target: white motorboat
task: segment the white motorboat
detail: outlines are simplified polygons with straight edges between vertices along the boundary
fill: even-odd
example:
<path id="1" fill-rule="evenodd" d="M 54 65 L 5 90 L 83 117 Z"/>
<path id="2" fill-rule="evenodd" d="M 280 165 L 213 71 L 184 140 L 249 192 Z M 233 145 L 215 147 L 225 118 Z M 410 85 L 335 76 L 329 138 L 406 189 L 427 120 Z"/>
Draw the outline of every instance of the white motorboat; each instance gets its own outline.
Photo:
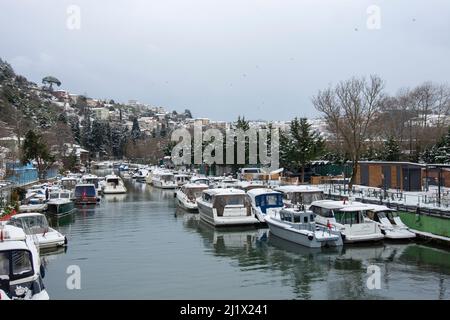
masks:
<path id="1" fill-rule="evenodd" d="M 202 197 L 197 199 L 197 203 L 200 216 L 201 219 L 215 226 L 251 225 L 259 223 L 258 219 L 256 218 L 251 209 L 250 199 L 243 190 L 229 188 L 209 189 L 203 191 Z"/>
<path id="2" fill-rule="evenodd" d="M 209 186 L 210 182 L 209 178 L 205 176 L 194 176 L 190 178 L 190 183 L 205 184 Z"/>
<path id="3" fill-rule="evenodd" d="M 155 187 L 165 189 L 173 189 L 178 187 L 176 186 L 178 186 L 173 173 L 169 171 L 157 171 L 152 173 L 152 185 Z"/>
<path id="4" fill-rule="evenodd" d="M 409 230 L 409 229 L 402 221 L 396 210 L 386 207 L 388 206 L 381 205 L 367 204 L 370 208 L 366 213 L 366 218 L 376 222 L 387 239 L 411 239 L 416 237 L 415 233 Z"/>
<path id="5" fill-rule="evenodd" d="M 324 199 L 323 194 L 323 190 L 319 189 L 319 188 L 307 185 L 287 185 L 281 186 L 275 188 L 274 190 L 284 193 L 284 203 L 286 207 L 292 207 L 296 205 L 304 205 L 308 208 L 310 204 L 314 201 L 316 201 Z"/>
<path id="6" fill-rule="evenodd" d="M 197 202 L 197 198 L 202 197 L 202 191 L 208 189 L 208 185 L 204 184 L 193 183 L 189 183 L 184 185 L 176 191 L 176 195 L 177 203 L 180 207 L 188 211 L 197 211 L 198 209 Z"/>
<path id="7" fill-rule="evenodd" d="M 261 223 L 265 222 L 265 217 L 268 213 L 279 210 L 283 207 L 283 194 L 274 190 L 265 188 L 257 188 L 246 191 L 251 200 L 252 209 L 255 215 Z"/>
<path id="8" fill-rule="evenodd" d="M 0 294 L 2 300 L 48 300 L 49 296 L 46 290 L 42 280 L 44 273 L 43 267 L 40 262 L 40 258 L 38 250 L 31 237 L 26 236 L 25 232 L 20 228 L 10 225 L 5 225 L 0 223 Z"/>
<path id="9" fill-rule="evenodd" d="M 303 205 L 303 210 L 298 209 L 300 207 L 280 209 L 267 214 L 265 217 L 266 222 L 269 227 L 271 233 L 278 237 L 295 243 L 301 245 L 312 248 L 342 246 L 343 244 L 341 234 L 336 228 L 331 226 L 327 227 L 316 224 L 314 214 L 311 210 L 305 210 Z"/>
<path id="10" fill-rule="evenodd" d="M 140 168 L 133 174 L 132 178 L 139 182 L 142 182 L 146 181 L 146 178 L 149 172 L 149 170 L 145 168 Z"/>
<path id="11" fill-rule="evenodd" d="M 73 191 L 74 190 L 76 185 L 79 183 L 80 179 L 74 176 L 70 176 L 72 177 L 63 177 L 59 182 L 62 189 Z"/>
<path id="12" fill-rule="evenodd" d="M 260 181 L 239 181 L 236 186 L 239 189 L 241 189 L 247 192 L 250 190 L 255 189 L 267 188 L 267 185 Z"/>
<path id="13" fill-rule="evenodd" d="M 382 240 L 384 236 L 381 232 L 380 228 L 376 222 L 366 219 L 365 216 L 370 207 L 361 203 L 353 203 L 346 201 L 322 200 L 312 202 L 310 209 L 316 214 L 315 221 L 320 224 L 337 228 L 342 234 L 345 243 L 376 241 Z"/>
<path id="14" fill-rule="evenodd" d="M 22 214 L 17 214 L 12 216 L 7 223 L 23 229 L 27 235 L 36 236 L 38 243 L 38 248 L 41 249 L 63 246 L 67 244 L 67 238 L 63 235 L 54 229 L 49 226 L 46 216 L 42 214 L 38 213 L 26 213 Z"/>
<path id="15" fill-rule="evenodd" d="M 102 187 L 102 193 L 105 194 L 123 194 L 127 192 L 127 188 L 125 187 L 124 183 L 120 177 L 116 175 L 112 174 L 114 175 L 107 175 L 105 178 L 105 182 Z"/>
<path id="16" fill-rule="evenodd" d="M 186 174 L 178 173 L 179 174 L 174 174 L 175 181 L 177 182 L 178 187 L 180 187 L 189 182 L 190 180 L 190 176 Z"/>

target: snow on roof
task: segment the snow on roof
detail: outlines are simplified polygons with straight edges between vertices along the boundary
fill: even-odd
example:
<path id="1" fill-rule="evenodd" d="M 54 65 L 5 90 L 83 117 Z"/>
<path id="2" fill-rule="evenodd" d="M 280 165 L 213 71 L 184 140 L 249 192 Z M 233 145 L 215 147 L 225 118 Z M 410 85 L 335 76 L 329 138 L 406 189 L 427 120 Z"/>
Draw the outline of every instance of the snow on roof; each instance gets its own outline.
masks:
<path id="1" fill-rule="evenodd" d="M 311 206 L 316 206 L 327 209 L 338 209 L 341 211 L 349 212 L 356 211 L 370 210 L 372 206 L 359 202 L 355 202 L 345 201 L 329 200 L 319 200 L 311 203 Z"/>
<path id="2" fill-rule="evenodd" d="M 209 188 L 209 186 L 205 184 L 199 183 L 188 183 L 183 186 L 187 189 L 196 189 L 205 188 Z"/>
<path id="3" fill-rule="evenodd" d="M 308 192 L 324 192 L 320 189 L 309 185 L 288 185 L 284 186 L 281 186 L 274 189 L 277 191 L 279 191 L 284 193 L 299 192 L 305 193 Z"/>
<path id="4" fill-rule="evenodd" d="M 256 189 L 252 189 L 248 191 L 247 190 L 247 194 L 251 196 L 251 197 L 255 197 L 259 195 L 266 194 L 281 194 L 281 192 L 275 191 L 271 189 L 265 188 L 254 188 Z"/>
<path id="5" fill-rule="evenodd" d="M 246 194 L 245 191 L 239 189 L 231 188 L 221 188 L 217 189 L 210 189 L 203 191 L 211 195 L 233 195 L 231 194 L 240 195 L 244 195 Z"/>

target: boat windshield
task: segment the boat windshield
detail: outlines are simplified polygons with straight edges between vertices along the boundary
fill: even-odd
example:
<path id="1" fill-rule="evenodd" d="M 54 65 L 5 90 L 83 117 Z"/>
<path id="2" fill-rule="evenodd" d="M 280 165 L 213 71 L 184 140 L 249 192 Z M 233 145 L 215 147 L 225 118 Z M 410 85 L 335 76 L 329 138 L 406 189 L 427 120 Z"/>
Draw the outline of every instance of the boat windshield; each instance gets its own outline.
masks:
<path id="1" fill-rule="evenodd" d="M 0 276 L 9 276 L 11 279 L 15 279 L 27 277 L 33 274 L 33 270 L 31 253 L 27 250 L 9 250 L 0 252 Z"/>
<path id="2" fill-rule="evenodd" d="M 118 178 L 109 178 L 107 181 L 108 184 L 117 185 L 119 184 L 119 182 Z"/>
<path id="3" fill-rule="evenodd" d="M 334 216 L 337 222 L 341 224 L 351 224 L 349 225 L 362 223 L 364 222 L 364 218 L 363 211 L 345 211 L 335 210 L 334 212 Z"/>
<path id="4" fill-rule="evenodd" d="M 163 181 L 174 181 L 174 176 L 172 175 L 161 175 L 160 178 Z"/>
<path id="5" fill-rule="evenodd" d="M 11 219 L 12 224 L 23 229 L 24 230 L 26 234 L 30 235 L 31 234 L 41 234 L 47 231 L 49 227 L 48 222 L 45 216 L 38 215 L 36 216 L 32 216 L 24 217 L 13 219 Z"/>
<path id="6" fill-rule="evenodd" d="M 96 195 L 95 187 L 93 186 L 77 186 L 75 190 L 75 195 L 77 198 L 82 197 L 95 197 Z"/>
<path id="7" fill-rule="evenodd" d="M 283 205 L 283 200 L 282 202 L 283 196 L 280 194 L 270 194 L 266 195 L 262 195 L 255 197 L 255 200 L 256 206 L 263 207 L 282 207 Z"/>
<path id="8" fill-rule="evenodd" d="M 215 200 L 215 204 L 224 207 L 228 205 L 242 205 L 242 207 L 245 203 L 245 196 L 241 195 L 220 195 L 222 196 L 217 196 Z"/>
<path id="9" fill-rule="evenodd" d="M 59 193 L 55 192 L 56 193 L 50 193 L 50 199 L 58 199 L 59 197 Z"/>
<path id="10" fill-rule="evenodd" d="M 76 186 L 77 182 L 77 180 L 73 179 L 74 180 L 70 179 L 72 180 L 62 180 L 61 182 L 61 186 L 62 184 L 63 188 L 68 189 L 72 189 Z"/>
<path id="11" fill-rule="evenodd" d="M 60 198 L 65 199 L 70 199 L 70 193 L 68 192 L 61 192 L 60 194 Z"/>
<path id="12" fill-rule="evenodd" d="M 291 192 L 287 194 L 286 199 L 291 201 L 291 203 L 296 204 L 303 204 L 308 205 L 315 201 L 319 200 L 323 200 L 323 193 L 321 192 Z"/>
<path id="13" fill-rule="evenodd" d="M 202 196 L 202 191 L 209 188 L 200 187 L 202 188 L 188 188 L 184 191 L 186 195 L 190 200 L 194 200 Z"/>

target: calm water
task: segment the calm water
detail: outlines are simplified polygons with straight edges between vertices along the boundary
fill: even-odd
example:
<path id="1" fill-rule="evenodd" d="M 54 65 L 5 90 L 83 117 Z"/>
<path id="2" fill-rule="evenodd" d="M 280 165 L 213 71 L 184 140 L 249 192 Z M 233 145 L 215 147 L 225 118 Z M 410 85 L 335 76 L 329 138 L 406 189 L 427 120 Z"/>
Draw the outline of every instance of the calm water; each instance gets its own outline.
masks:
<path id="1" fill-rule="evenodd" d="M 143 183 L 126 181 L 130 193 L 125 195 L 104 196 L 100 205 L 89 209 L 82 209 L 73 215 L 52 223 L 69 238 L 69 245 L 66 251 L 51 252 L 43 257 L 46 267 L 44 282 L 51 298 L 56 299 L 270 299 L 422 299 L 450 299 L 450 252 L 426 245 L 412 243 L 404 244 L 386 243 L 377 246 L 349 247 L 338 250 L 316 251 L 300 247 L 271 236 L 266 229 L 244 229 L 216 230 L 200 221 L 197 214 L 188 214 L 176 209 L 173 191 L 155 189 Z M 72 265 L 80 266 L 81 273 L 81 290 L 70 290 L 66 288 L 67 268 Z M 381 269 L 381 289 L 369 290 L 366 285 L 367 277 L 367 266 L 377 264 Z"/>

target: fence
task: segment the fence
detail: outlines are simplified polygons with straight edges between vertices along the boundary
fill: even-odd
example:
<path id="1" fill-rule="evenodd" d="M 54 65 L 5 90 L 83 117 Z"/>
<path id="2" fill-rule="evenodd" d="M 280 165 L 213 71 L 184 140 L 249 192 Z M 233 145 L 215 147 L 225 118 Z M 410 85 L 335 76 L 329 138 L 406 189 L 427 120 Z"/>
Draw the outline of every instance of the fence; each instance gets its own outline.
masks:
<path id="1" fill-rule="evenodd" d="M 35 182 L 39 180 L 37 169 L 31 164 L 23 165 L 19 163 L 6 163 L 6 171 L 5 180 L 8 180 L 19 186 L 29 184 Z M 46 178 L 48 179 L 56 177 L 58 174 L 58 169 L 55 167 L 50 167 L 46 172 Z"/>

